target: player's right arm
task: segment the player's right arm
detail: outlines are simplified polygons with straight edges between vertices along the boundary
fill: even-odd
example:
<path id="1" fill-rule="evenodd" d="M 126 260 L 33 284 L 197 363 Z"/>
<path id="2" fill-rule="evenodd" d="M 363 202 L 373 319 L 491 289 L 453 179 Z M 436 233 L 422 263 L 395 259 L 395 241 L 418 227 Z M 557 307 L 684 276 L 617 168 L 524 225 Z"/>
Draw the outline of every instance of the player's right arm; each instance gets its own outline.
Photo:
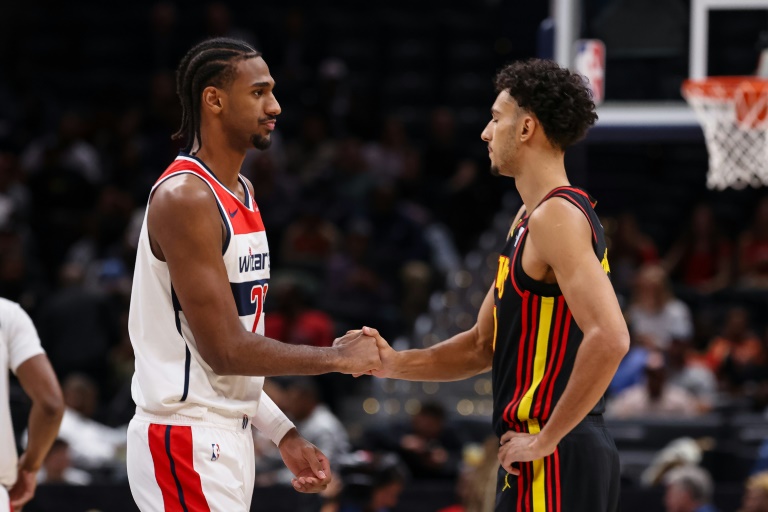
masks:
<path id="1" fill-rule="evenodd" d="M 465 379 L 490 370 L 493 358 L 494 321 L 493 317 L 494 299 L 492 286 L 482 304 L 475 325 L 470 329 L 428 348 L 397 351 L 391 348 L 375 329 L 364 327 L 362 333 L 376 338 L 382 363 L 382 368 L 371 373 L 377 377 L 416 381 L 452 381 Z"/>
<path id="2" fill-rule="evenodd" d="M 398 352 L 392 349 L 376 330 L 365 326 L 363 333 L 376 337 L 382 363 L 382 369 L 370 373 L 378 377 L 417 381 L 452 381 L 465 379 L 489 371 L 492 365 L 494 349 L 493 344 L 495 334 L 494 307 L 494 285 L 492 285 L 481 306 L 475 325 L 470 329 L 426 349 L 415 349 Z M 521 205 L 512 223 L 513 230 L 525 212 L 525 205 Z"/>
<path id="3" fill-rule="evenodd" d="M 359 373 L 379 368 L 380 362 L 375 341 L 363 335 L 339 347 L 325 348 L 290 345 L 247 331 L 240 322 L 221 253 L 223 241 L 222 222 L 214 195 L 203 181 L 193 176 L 183 175 L 168 179 L 154 192 L 148 211 L 148 229 L 154 255 L 167 263 L 174 289 L 196 341 L 198 352 L 217 375 L 252 375 L 256 376 L 309 375 L 331 372 Z"/>

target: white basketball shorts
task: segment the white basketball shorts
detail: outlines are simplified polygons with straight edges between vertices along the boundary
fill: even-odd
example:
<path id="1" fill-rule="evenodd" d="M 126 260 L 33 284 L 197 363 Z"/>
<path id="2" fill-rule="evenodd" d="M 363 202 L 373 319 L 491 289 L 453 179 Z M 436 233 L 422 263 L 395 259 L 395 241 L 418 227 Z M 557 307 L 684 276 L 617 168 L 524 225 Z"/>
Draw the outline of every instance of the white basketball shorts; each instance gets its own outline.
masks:
<path id="1" fill-rule="evenodd" d="M 179 415 L 155 416 L 137 411 L 128 428 L 127 449 L 127 468 L 130 487 L 134 499 L 141 512 L 244 512 L 250 511 L 255 475 L 255 458 L 250 423 L 247 417 L 239 419 L 209 414 L 202 419 L 190 418 Z"/>
<path id="2" fill-rule="evenodd" d="M 13 509 L 10 504 L 10 501 L 7 489 L 4 486 L 0 485 L 0 512 L 4 512 L 8 511 L 13 512 Z"/>

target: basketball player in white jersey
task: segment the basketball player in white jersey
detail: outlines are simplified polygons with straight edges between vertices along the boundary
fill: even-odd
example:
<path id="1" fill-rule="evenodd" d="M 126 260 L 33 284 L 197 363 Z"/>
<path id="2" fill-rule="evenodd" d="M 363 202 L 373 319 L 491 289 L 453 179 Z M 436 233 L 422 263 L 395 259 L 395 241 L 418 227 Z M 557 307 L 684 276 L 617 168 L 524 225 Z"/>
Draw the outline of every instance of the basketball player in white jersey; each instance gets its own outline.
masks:
<path id="1" fill-rule="evenodd" d="M 280 107 L 273 93 L 274 81 L 261 55 L 241 40 L 214 39 L 197 44 L 182 60 L 177 71 L 177 91 L 183 106 L 182 126 L 176 137 L 186 138 L 187 147 L 158 180 L 151 193 L 138 248 L 128 327 L 137 360 L 131 393 L 138 408 L 128 430 L 127 467 L 132 494 L 142 512 L 179 511 L 249 511 L 254 481 L 254 455 L 251 424 L 277 444 L 288 468 L 294 473 L 293 487 L 300 492 L 317 492 L 328 486 L 331 476 L 327 458 L 297 433 L 293 425 L 262 390 L 264 376 L 332 373 L 361 373 L 381 366 L 375 339 L 356 333 L 345 337 L 336 349 L 289 345 L 263 336 L 263 303 L 269 288 L 270 253 L 258 205 L 254 203 L 252 185 L 238 173 L 248 148 L 267 149 Z"/>
<path id="2" fill-rule="evenodd" d="M 0 450 L 0 512 L 14 511 L 19 512 L 25 504 L 33 498 L 36 487 L 36 477 L 44 459 L 57 436 L 64 411 L 64 403 L 61 390 L 55 374 L 42 348 L 36 329 L 26 312 L 16 303 L 0 298 L 0 442 L 2 446 Z M 9 370 L 14 372 L 32 403 L 28 423 L 28 437 L 26 449 L 19 460 L 16 454 L 16 447 L 9 405 Z"/>

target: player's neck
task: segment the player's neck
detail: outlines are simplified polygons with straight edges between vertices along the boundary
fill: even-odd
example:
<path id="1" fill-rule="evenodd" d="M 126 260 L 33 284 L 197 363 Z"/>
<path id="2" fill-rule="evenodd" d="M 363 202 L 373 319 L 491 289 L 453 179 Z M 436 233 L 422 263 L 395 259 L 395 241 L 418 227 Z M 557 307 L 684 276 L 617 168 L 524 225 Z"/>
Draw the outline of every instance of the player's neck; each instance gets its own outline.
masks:
<path id="1" fill-rule="evenodd" d="M 560 156 L 549 157 L 537 159 L 524 167 L 525 171 L 515 178 L 516 187 L 526 207 L 526 211 L 531 212 L 535 209 L 549 192 L 558 187 L 571 185 L 567 178 L 564 165 L 564 158 Z"/>
<path id="2" fill-rule="evenodd" d="M 245 152 L 240 151 L 230 147 L 223 142 L 210 141 L 195 153 L 195 156 L 205 163 L 206 165 L 226 187 L 234 191 L 238 190 L 239 185 L 238 176 L 245 157 Z"/>

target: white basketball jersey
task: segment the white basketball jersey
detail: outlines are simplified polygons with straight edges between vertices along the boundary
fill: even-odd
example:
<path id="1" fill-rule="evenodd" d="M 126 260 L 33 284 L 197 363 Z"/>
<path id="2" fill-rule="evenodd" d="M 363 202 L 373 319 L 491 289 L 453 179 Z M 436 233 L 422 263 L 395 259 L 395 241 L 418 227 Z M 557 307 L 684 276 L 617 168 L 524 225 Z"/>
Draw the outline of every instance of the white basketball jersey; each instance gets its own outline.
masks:
<path id="1" fill-rule="evenodd" d="M 138 247 L 129 314 L 129 332 L 135 355 L 135 372 L 132 382 L 132 397 L 138 407 L 153 414 L 179 414 L 199 418 L 209 411 L 229 416 L 255 416 L 262 390 L 263 377 L 217 376 L 200 355 L 186 317 L 173 288 L 167 264 L 154 256 L 151 250 L 145 214 Z M 199 159 L 182 153 L 159 178 L 152 191 L 169 178 L 183 174 L 192 174 L 203 180 L 213 192 L 226 229 L 226 235 L 223 247 L 223 259 L 239 317 L 246 330 L 264 334 L 263 303 L 267 293 L 270 274 L 269 248 L 260 213 L 243 178 L 238 178 L 245 191 L 245 202 L 241 202 Z"/>

